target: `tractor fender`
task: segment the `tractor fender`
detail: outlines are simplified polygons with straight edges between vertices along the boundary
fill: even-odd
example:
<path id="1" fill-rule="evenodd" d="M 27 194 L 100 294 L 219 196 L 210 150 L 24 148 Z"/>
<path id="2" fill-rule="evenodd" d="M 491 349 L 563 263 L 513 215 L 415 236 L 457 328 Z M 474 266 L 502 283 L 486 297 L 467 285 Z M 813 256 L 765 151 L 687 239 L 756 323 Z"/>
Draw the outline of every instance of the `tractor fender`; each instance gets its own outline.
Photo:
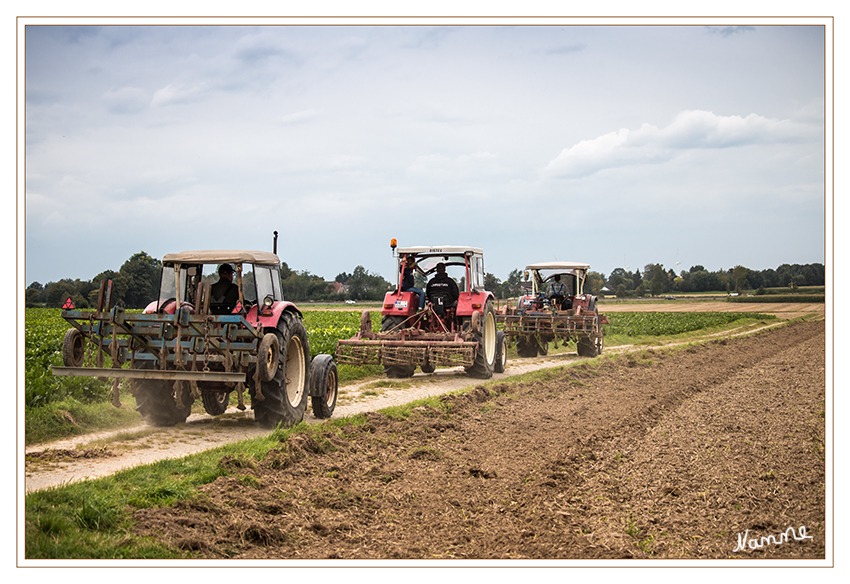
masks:
<path id="1" fill-rule="evenodd" d="M 382 315 L 387 316 L 389 315 L 407 317 L 417 312 L 418 308 L 418 301 L 415 297 L 415 293 L 410 291 L 403 292 L 395 291 L 391 291 L 386 293 L 382 307 Z"/>
<path id="2" fill-rule="evenodd" d="M 250 308 L 246 318 L 249 322 L 255 323 L 259 320 L 260 325 L 264 328 L 276 328 L 281 317 L 285 312 L 290 312 L 296 315 L 299 319 L 303 319 L 303 315 L 294 303 L 286 301 L 278 301 L 273 303 L 271 307 L 267 309 L 256 304 Z"/>
<path id="3" fill-rule="evenodd" d="M 475 312 L 481 313 L 487 301 L 494 299 L 494 295 L 490 292 L 461 292 L 458 300 L 458 304 L 456 313 L 458 317 L 465 316 L 470 316 Z"/>

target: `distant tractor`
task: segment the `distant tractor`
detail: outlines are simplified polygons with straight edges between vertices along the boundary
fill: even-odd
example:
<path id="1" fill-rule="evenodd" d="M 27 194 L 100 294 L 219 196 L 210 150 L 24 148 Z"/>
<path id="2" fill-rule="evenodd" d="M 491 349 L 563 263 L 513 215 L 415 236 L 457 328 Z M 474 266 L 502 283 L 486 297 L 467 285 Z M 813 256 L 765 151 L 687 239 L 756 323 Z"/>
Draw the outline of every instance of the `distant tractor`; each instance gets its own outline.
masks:
<path id="1" fill-rule="evenodd" d="M 299 309 L 292 303 L 283 300 L 279 271 L 280 261 L 275 252 L 207 250 L 175 253 L 164 255 L 159 297 L 141 313 L 129 312 L 118 306 L 109 309 L 112 281 L 103 281 L 95 311 L 65 310 L 61 314 L 73 327 L 65 335 L 62 351 L 64 367 L 53 367 L 53 375 L 88 376 L 113 379 L 113 404 L 118 406 L 118 379 L 129 377 L 138 412 L 152 425 L 169 426 L 186 421 L 193 401 L 200 399 L 209 415 L 222 415 L 228 407 L 231 392 L 237 391 L 239 409 L 245 410 L 243 394 L 247 385 L 255 420 L 269 427 L 295 425 L 303 419 L 309 397 L 315 417 L 330 418 L 335 408 L 338 391 L 337 365 L 330 355 L 317 355 L 311 362 L 307 335 Z M 224 277 L 231 269 L 233 286 L 224 285 L 229 292 L 216 298 L 215 285 L 203 277 L 205 273 Z M 104 367 L 104 357 L 111 357 L 111 367 Z"/>
<path id="2" fill-rule="evenodd" d="M 462 366 L 469 376 L 485 379 L 505 369 L 505 343 L 503 333 L 496 328 L 494 295 L 484 289 L 484 270 L 483 251 L 479 248 L 459 246 L 417 247 L 398 248 L 394 238 L 390 244 L 397 262 L 398 284 L 383 298 L 381 331 L 373 333 L 370 312 L 362 312 L 360 331 L 352 338 L 338 341 L 335 357 L 340 364 L 366 365 L 371 364 L 382 365 L 387 376 L 393 378 L 412 377 L 417 366 L 425 373 L 431 373 L 439 366 Z M 434 280 L 439 271 L 444 273 L 438 280 L 448 282 L 448 278 L 456 284 L 456 298 L 444 288 L 423 285 L 417 289 L 428 296 L 421 311 L 419 292 L 402 289 L 402 265 L 407 261 L 413 261 L 424 278 Z"/>
<path id="3" fill-rule="evenodd" d="M 585 357 L 593 357 L 602 353 L 604 342 L 603 324 L 608 324 L 608 319 L 597 311 L 597 298 L 584 290 L 589 265 L 575 262 L 545 262 L 526 266 L 524 273 L 525 284 L 531 288 L 518 299 L 516 307 L 508 307 L 504 313 L 496 318 L 502 325 L 509 344 L 515 343 L 518 357 L 534 357 L 548 352 L 549 343 L 554 340 L 571 341 L 576 343 L 578 355 Z"/>

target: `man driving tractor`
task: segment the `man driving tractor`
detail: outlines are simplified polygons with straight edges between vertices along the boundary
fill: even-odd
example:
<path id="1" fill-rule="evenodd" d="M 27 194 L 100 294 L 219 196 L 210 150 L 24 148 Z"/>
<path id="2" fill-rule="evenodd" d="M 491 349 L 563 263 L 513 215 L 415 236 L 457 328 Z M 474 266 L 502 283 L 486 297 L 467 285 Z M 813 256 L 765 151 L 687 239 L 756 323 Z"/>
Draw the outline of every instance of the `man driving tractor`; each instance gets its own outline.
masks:
<path id="1" fill-rule="evenodd" d="M 457 285 L 453 279 L 446 272 L 446 265 L 441 262 L 436 265 L 436 275 L 427 283 L 426 294 L 427 298 L 431 303 L 437 313 L 441 315 L 445 314 L 446 310 L 456 307 L 459 296 L 459 290 Z"/>

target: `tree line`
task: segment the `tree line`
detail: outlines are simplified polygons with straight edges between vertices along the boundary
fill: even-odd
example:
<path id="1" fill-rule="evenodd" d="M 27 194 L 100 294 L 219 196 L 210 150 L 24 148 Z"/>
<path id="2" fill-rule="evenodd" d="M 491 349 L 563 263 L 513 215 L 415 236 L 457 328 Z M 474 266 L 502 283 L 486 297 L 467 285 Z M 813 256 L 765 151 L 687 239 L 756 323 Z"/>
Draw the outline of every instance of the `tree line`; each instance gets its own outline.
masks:
<path id="1" fill-rule="evenodd" d="M 787 287 L 792 292 L 803 286 L 824 286 L 825 270 L 823 263 L 807 264 L 782 264 L 777 269 L 752 270 L 739 265 L 727 270 L 708 271 L 701 264 L 677 274 L 671 269 L 665 270 L 662 264 L 647 264 L 643 270 L 614 269 L 609 276 L 593 271 L 588 272 L 585 291 L 598 296 L 635 297 L 656 296 L 673 293 L 706 292 L 740 293 L 745 290 L 763 292 L 767 289 Z M 101 280 L 113 280 L 113 304 L 129 308 L 143 308 L 157 298 L 162 266 L 160 261 L 141 251 L 127 260 L 118 271 L 105 270 L 91 280 L 65 279 L 45 284 L 33 281 L 25 290 L 25 306 L 61 307 L 69 296 L 77 309 L 95 307 Z M 352 273 L 342 272 L 331 283 L 307 271 L 292 270 L 284 261 L 280 267 L 281 284 L 285 299 L 295 302 L 372 301 L 382 300 L 386 291 L 396 285 L 360 266 L 355 267 Z M 485 274 L 485 288 L 501 299 L 519 296 L 523 289 L 523 272 L 515 268 L 503 282 L 491 273 Z"/>
<path id="2" fill-rule="evenodd" d="M 108 270 L 102 272 L 90 280 L 64 279 L 42 285 L 36 281 L 29 284 L 25 291 L 25 306 L 61 308 L 69 297 L 77 309 L 95 308 L 102 280 L 113 280 L 112 305 L 135 309 L 143 308 L 158 297 L 162 266 L 160 261 L 141 251 L 127 260 L 118 271 Z M 336 282 L 329 282 L 307 271 L 291 270 L 284 261 L 279 268 L 284 298 L 296 302 L 312 301 L 381 300 L 391 284 L 379 275 L 369 272 L 362 266 L 357 266 L 351 274 L 343 273 L 337 276 Z M 203 279 L 215 281 L 218 277 L 212 274 Z M 246 273 L 246 279 L 252 277 Z"/>

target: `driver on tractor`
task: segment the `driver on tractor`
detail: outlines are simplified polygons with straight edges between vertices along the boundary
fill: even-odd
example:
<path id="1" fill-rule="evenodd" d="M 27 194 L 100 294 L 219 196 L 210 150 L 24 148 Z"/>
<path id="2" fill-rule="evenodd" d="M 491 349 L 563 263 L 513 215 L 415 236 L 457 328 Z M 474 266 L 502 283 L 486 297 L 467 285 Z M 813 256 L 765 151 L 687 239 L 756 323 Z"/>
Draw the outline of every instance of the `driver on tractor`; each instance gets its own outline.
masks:
<path id="1" fill-rule="evenodd" d="M 436 275 L 428 283 L 426 289 L 426 295 L 428 300 L 431 304 L 438 315 L 444 316 L 447 310 L 456 308 L 459 296 L 459 290 L 457 285 L 453 279 L 446 274 L 446 265 L 441 262 L 436 265 Z"/>
<path id="2" fill-rule="evenodd" d="M 211 302 L 210 306 L 212 314 L 229 314 L 237 305 L 239 298 L 238 286 L 233 283 L 234 270 L 230 264 L 224 263 L 218 268 L 219 280 L 210 288 Z"/>
<path id="3" fill-rule="evenodd" d="M 567 287 L 560 281 L 561 276 L 556 274 L 553 280 L 550 284 L 547 295 L 551 303 L 558 309 L 563 309 L 567 293 Z"/>

